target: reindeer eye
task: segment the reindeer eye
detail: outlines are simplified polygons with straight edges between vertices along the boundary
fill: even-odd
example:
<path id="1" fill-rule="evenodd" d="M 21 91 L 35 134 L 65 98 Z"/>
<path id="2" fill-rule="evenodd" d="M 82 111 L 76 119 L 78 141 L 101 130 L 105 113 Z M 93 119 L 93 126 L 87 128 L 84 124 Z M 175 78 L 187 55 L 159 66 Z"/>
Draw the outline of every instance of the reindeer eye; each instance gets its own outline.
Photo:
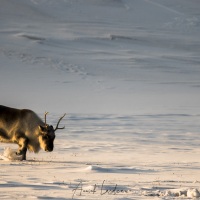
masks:
<path id="1" fill-rule="evenodd" d="M 48 139 L 49 137 L 50 136 L 46 135 L 42 137 L 45 139 Z"/>

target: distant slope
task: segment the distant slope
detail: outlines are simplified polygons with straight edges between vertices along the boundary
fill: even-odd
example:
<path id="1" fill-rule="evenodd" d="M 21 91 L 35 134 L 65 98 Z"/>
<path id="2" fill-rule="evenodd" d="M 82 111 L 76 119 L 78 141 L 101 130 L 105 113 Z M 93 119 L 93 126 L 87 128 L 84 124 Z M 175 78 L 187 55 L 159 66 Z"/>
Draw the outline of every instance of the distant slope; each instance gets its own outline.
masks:
<path id="1" fill-rule="evenodd" d="M 100 113 L 168 112 L 177 109 L 180 113 L 184 108 L 188 112 L 196 112 L 200 98 L 200 71 L 199 67 L 200 61 L 200 17 L 199 13 L 200 5 L 198 0 L 113 0 L 58 0 L 1 0 L 0 5 L 0 82 L 1 104 L 7 104 L 11 106 L 28 107 L 38 110 L 53 110 L 57 112 L 65 110 L 69 112 Z"/>

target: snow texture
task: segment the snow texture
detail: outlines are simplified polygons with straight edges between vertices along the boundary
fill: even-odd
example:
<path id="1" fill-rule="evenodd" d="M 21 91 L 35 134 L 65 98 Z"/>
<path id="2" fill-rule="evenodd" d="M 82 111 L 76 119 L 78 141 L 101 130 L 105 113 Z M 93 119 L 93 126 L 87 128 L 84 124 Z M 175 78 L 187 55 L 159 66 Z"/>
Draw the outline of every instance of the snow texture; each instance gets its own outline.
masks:
<path id="1" fill-rule="evenodd" d="M 27 161 L 20 161 L 20 157 L 16 157 L 15 150 L 18 145 L 1 143 L 0 148 L 1 157 L 0 164 L 0 199 L 45 199 L 66 200 L 73 199 L 118 200 L 181 199 L 200 198 L 200 164 L 199 160 L 200 150 L 199 126 L 200 112 L 200 7 L 199 0 L 65 0 L 0 0 L 0 104 L 12 107 L 33 109 L 43 120 L 45 110 L 49 112 L 47 122 L 55 126 L 60 116 L 67 113 L 60 126 L 66 126 L 64 130 L 56 132 L 55 147 L 53 152 L 48 153 L 41 150 L 38 154 L 27 152 Z"/>

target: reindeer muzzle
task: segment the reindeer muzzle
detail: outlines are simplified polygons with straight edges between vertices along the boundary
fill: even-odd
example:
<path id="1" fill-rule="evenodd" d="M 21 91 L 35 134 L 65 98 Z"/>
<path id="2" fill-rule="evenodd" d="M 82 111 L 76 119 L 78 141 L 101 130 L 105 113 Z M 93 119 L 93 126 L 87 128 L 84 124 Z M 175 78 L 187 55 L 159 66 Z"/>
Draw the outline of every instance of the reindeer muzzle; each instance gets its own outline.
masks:
<path id="1" fill-rule="evenodd" d="M 45 150 L 47 152 L 52 152 L 53 151 L 53 147 L 46 147 Z"/>

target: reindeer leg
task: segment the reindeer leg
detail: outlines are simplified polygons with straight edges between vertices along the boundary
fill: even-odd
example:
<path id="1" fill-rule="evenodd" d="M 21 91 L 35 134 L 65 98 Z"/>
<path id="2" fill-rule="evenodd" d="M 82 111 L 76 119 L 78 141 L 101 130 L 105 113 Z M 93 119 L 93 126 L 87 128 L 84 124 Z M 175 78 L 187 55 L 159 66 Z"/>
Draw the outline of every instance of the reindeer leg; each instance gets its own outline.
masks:
<path id="1" fill-rule="evenodd" d="M 15 153 L 18 155 L 22 155 L 22 160 L 26 160 L 26 155 L 28 143 L 29 140 L 28 139 L 23 133 L 19 134 L 16 134 L 16 141 L 19 146 L 18 151 Z"/>

